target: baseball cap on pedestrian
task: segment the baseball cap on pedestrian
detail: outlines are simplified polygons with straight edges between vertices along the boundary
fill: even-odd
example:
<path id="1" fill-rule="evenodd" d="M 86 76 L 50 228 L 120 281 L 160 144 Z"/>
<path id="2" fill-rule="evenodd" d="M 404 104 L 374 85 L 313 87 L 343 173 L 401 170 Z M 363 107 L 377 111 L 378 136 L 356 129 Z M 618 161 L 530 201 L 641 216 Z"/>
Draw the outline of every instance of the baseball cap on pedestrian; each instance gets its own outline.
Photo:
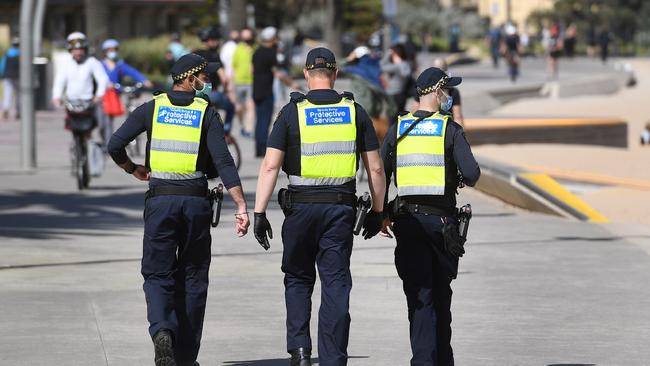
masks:
<path id="1" fill-rule="evenodd" d="M 313 49 L 309 51 L 306 58 L 305 69 L 310 70 L 320 68 L 326 68 L 332 70 L 337 70 L 335 55 L 328 49 L 323 47 L 319 47 Z"/>
<path id="2" fill-rule="evenodd" d="M 208 74 L 211 74 L 217 71 L 218 67 L 218 63 L 208 63 L 202 56 L 192 53 L 181 56 L 176 62 L 175 62 L 171 69 L 171 76 L 174 81 L 179 81 L 197 73 L 202 71 Z"/>
<path id="3" fill-rule="evenodd" d="M 264 28 L 260 34 L 260 38 L 263 42 L 270 41 L 276 38 L 277 33 L 277 29 L 274 27 L 271 26 Z"/>
<path id="4" fill-rule="evenodd" d="M 463 79 L 459 77 L 451 77 L 439 68 L 431 67 L 422 72 L 416 80 L 416 90 L 419 97 L 431 93 L 440 88 L 458 86 Z"/>

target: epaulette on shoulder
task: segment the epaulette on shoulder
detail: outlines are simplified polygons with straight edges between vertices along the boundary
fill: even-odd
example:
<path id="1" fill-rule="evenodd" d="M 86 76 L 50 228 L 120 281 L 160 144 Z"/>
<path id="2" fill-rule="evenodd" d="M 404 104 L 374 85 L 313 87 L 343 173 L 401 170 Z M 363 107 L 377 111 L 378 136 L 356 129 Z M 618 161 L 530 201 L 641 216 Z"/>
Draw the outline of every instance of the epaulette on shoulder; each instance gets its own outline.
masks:
<path id="1" fill-rule="evenodd" d="M 409 114 L 409 112 L 407 111 L 402 111 L 397 114 L 400 116 L 404 116 Z"/>
<path id="2" fill-rule="evenodd" d="M 340 94 L 340 96 L 343 98 L 349 99 L 353 101 L 354 101 L 354 94 L 350 92 L 346 91 L 345 91 Z"/>
<path id="3" fill-rule="evenodd" d="M 157 90 L 153 92 L 153 96 L 157 96 L 165 93 L 165 91 L 163 90 Z"/>
<path id="4" fill-rule="evenodd" d="M 306 97 L 303 93 L 297 92 L 291 92 L 290 94 L 290 98 L 291 102 L 296 104 L 301 102 L 306 99 Z"/>

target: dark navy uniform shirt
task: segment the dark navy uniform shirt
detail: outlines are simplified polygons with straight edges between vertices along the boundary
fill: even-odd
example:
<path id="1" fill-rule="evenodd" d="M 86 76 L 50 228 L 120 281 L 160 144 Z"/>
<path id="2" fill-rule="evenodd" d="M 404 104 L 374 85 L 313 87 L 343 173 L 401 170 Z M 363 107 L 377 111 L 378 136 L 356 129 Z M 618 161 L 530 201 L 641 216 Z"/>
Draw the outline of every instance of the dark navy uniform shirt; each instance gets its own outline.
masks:
<path id="1" fill-rule="evenodd" d="M 443 196 L 427 195 L 404 196 L 404 200 L 410 203 L 416 203 L 430 205 L 445 210 L 450 211 L 456 207 L 456 189 L 459 183 L 458 170 L 462 174 L 464 183 L 469 186 L 474 186 L 480 177 L 480 168 L 473 155 L 469 144 L 467 141 L 462 127 L 450 118 L 447 124 L 445 134 L 445 193 Z M 384 141 L 381 152 L 388 186 L 395 171 L 395 147 L 397 132 L 396 127 L 399 123 L 394 123 L 389 130 Z M 412 114 L 417 118 L 430 115 L 432 113 L 418 110 Z"/>
<path id="2" fill-rule="evenodd" d="M 206 173 L 217 171 L 223 183 L 227 189 L 241 185 L 240 179 L 234 162 L 225 142 L 223 126 L 216 110 L 210 106 L 206 111 L 202 125 L 202 132 L 197 161 L 197 171 L 202 171 Z M 147 142 L 145 166 L 149 167 L 149 153 L 154 107 L 154 101 L 152 100 L 141 105 L 132 112 L 122 126 L 117 130 L 109 141 L 108 150 L 113 160 L 118 164 L 126 163 L 128 158 L 125 147 L 141 133 L 147 131 Z M 154 186 L 164 185 L 207 186 L 207 178 L 184 180 L 170 180 L 151 178 L 149 185 Z M 169 91 L 168 95 L 170 100 L 174 105 L 183 106 L 189 105 L 193 102 L 194 92 Z"/>
<path id="3" fill-rule="evenodd" d="M 282 108 L 276 120 L 267 144 L 268 147 L 280 150 L 286 153 L 282 171 L 290 175 L 300 175 L 301 167 L 301 144 L 297 108 L 296 103 L 290 102 Z M 380 147 L 370 118 L 366 112 L 359 104 L 355 103 L 355 111 L 357 131 L 357 168 L 359 159 L 359 153 L 376 150 Z M 332 104 L 340 102 L 342 97 L 335 90 L 329 89 L 310 90 L 305 97 L 313 104 Z M 340 193 L 356 193 L 356 179 L 341 186 L 289 186 L 290 189 L 297 191 L 332 191 Z"/>

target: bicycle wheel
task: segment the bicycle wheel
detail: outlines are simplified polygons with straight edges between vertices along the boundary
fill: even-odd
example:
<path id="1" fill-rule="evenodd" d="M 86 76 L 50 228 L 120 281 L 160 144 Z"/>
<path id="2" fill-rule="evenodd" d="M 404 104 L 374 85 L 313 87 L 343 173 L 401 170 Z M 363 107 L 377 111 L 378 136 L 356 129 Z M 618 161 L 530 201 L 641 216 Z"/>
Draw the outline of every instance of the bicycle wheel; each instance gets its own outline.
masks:
<path id="1" fill-rule="evenodd" d="M 75 149 L 74 147 L 75 156 L 74 160 L 75 164 L 75 172 L 78 190 L 83 190 L 86 186 L 84 178 L 84 167 L 85 163 L 83 158 L 82 137 L 76 134 L 74 138 L 75 142 Z"/>
<path id="2" fill-rule="evenodd" d="M 226 135 L 225 138 L 228 148 L 235 163 L 237 170 L 239 170 L 240 169 L 242 160 L 241 155 L 240 149 L 235 139 L 230 135 Z"/>

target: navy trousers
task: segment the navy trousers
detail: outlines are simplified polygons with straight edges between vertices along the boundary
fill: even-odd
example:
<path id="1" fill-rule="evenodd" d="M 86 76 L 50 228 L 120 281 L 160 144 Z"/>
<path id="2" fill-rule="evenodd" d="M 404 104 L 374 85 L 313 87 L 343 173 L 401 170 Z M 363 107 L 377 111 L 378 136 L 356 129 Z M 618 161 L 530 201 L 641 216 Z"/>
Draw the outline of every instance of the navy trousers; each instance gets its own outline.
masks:
<path id="1" fill-rule="evenodd" d="M 255 140 L 256 142 L 256 156 L 260 157 L 265 155 L 270 125 L 273 116 L 274 98 L 272 95 L 263 99 L 255 99 L 256 115 Z"/>
<path id="2" fill-rule="evenodd" d="M 350 206 L 330 204 L 294 204 L 293 208 L 288 211 L 282 229 L 282 236 L 284 248 L 282 267 L 284 273 L 285 297 L 287 316 L 287 351 L 303 347 L 311 350 L 312 346 L 310 332 L 311 298 L 316 278 L 315 266 L 317 266 L 321 283 L 321 304 L 319 312 L 318 341 L 319 366 L 342 366 L 347 364 L 347 350 L 350 320 L 349 309 L 349 298 L 352 282 L 349 266 L 353 241 L 354 209 Z"/>
<path id="3" fill-rule="evenodd" d="M 451 344 L 451 303 L 452 291 L 450 286 L 452 277 L 458 267 L 458 259 L 452 257 L 445 251 L 442 233 L 442 222 L 440 216 L 417 214 L 405 215 L 395 219 L 394 228 L 397 244 L 395 252 L 395 262 L 398 273 L 403 282 L 403 287 L 407 300 L 411 348 L 413 355 L 411 361 L 411 366 L 451 366 L 455 364 Z"/>
<path id="4" fill-rule="evenodd" d="M 142 272 L 144 279 L 144 289 L 147 305 L 147 316 L 150 324 L 149 331 L 152 338 L 160 329 L 167 329 L 173 333 L 175 357 L 179 364 L 190 364 L 196 360 L 200 345 L 208 286 L 208 274 L 211 258 L 210 205 L 206 198 L 187 196 L 156 196 L 146 200 L 144 217 L 145 225 L 143 245 Z"/>

